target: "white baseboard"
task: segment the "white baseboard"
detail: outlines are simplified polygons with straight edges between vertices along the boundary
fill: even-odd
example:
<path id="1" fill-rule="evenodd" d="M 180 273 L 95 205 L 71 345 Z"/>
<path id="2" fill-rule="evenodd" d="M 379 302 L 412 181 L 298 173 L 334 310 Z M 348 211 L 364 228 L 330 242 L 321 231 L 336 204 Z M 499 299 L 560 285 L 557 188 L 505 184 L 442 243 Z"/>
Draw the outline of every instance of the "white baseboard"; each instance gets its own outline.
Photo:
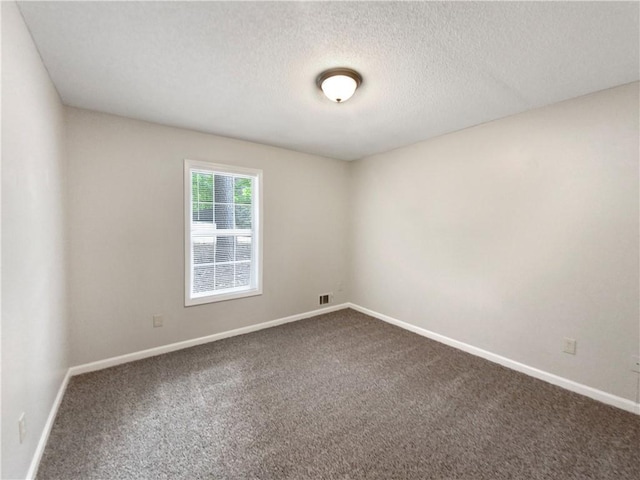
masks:
<path id="1" fill-rule="evenodd" d="M 72 376 L 99 370 L 126 363 L 171 352 L 219 340 L 256 331 L 292 322 L 343 309 L 348 308 L 349 304 L 346 303 L 337 305 L 290 316 L 245 327 L 197 338 L 161 346 L 115 357 L 71 367 L 70 370 Z"/>
<path id="2" fill-rule="evenodd" d="M 46 445 L 52 428 L 59 408 L 71 376 L 70 370 L 67 371 L 60 386 L 49 414 L 39 440 L 27 474 L 27 480 L 35 479 L 40 462 Z"/>
<path id="3" fill-rule="evenodd" d="M 380 313 L 349 302 L 349 307 L 362 313 L 439 342 L 498 364 L 533 377 L 615 407 L 640 415 L 640 404 L 632 401 L 559 376 L 527 365 L 462 342 L 453 339 Z"/>

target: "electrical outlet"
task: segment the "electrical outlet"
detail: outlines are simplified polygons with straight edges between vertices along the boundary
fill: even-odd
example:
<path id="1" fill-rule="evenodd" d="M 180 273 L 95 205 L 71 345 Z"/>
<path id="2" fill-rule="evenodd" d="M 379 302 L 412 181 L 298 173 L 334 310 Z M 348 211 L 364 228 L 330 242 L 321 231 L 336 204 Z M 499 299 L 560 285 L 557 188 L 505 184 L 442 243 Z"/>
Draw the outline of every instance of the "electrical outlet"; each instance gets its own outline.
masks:
<path id="1" fill-rule="evenodd" d="M 344 288 L 344 282 L 342 281 L 340 281 L 337 286 L 337 290 L 338 292 L 342 292 Z"/>
<path id="2" fill-rule="evenodd" d="M 637 373 L 640 373 L 640 355 L 632 355 L 631 358 L 631 370 Z"/>
<path id="3" fill-rule="evenodd" d="M 575 339 L 568 338 L 564 338 L 564 346 L 563 351 L 566 353 L 574 355 L 576 354 L 576 350 L 577 342 Z"/>
<path id="4" fill-rule="evenodd" d="M 164 326 L 163 325 L 163 316 L 159 314 L 155 314 L 157 315 L 153 315 L 153 327 L 155 328 Z"/>
<path id="5" fill-rule="evenodd" d="M 19 442 L 22 444 L 26 436 L 26 421 L 25 414 L 23 411 L 19 417 L 18 421 L 19 433 Z"/>

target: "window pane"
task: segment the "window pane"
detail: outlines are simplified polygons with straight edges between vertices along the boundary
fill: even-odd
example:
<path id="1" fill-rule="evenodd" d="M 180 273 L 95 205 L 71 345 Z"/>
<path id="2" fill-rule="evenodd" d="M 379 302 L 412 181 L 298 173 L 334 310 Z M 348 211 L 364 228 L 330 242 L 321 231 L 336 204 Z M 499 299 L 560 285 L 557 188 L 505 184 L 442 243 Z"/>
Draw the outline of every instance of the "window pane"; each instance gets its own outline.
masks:
<path id="1" fill-rule="evenodd" d="M 232 264 L 228 265 L 216 265 L 215 286 L 216 290 L 220 289 L 233 288 L 234 266 L 235 265 Z"/>
<path id="2" fill-rule="evenodd" d="M 250 271 L 251 267 L 250 263 L 240 263 L 236 265 L 236 286 L 246 286 L 250 284 Z"/>
<path id="3" fill-rule="evenodd" d="M 252 229 L 252 221 L 251 217 L 252 207 L 249 205 L 235 205 L 235 228 L 240 229 Z"/>
<path id="4" fill-rule="evenodd" d="M 200 222 L 213 223 L 213 203 L 193 203 L 192 210 L 192 222 Z"/>
<path id="5" fill-rule="evenodd" d="M 206 266 L 198 267 L 194 267 L 193 290 L 193 294 L 208 292 L 214 290 L 214 276 L 215 272 L 214 266 Z"/>
<path id="6" fill-rule="evenodd" d="M 215 183 L 214 187 L 215 197 L 215 203 L 233 203 L 234 187 L 234 180 L 232 176 L 216 174 L 215 177 Z"/>
<path id="7" fill-rule="evenodd" d="M 214 206 L 215 210 L 215 221 L 217 229 L 233 229 L 233 206 L 224 204 L 224 205 L 217 204 Z"/>
<path id="8" fill-rule="evenodd" d="M 193 242 L 193 264 L 214 263 L 215 241 L 215 237 L 196 237 Z"/>
<path id="9" fill-rule="evenodd" d="M 236 239 L 235 261 L 250 260 L 251 258 L 251 252 L 252 238 L 248 236 L 237 236 Z"/>
<path id="10" fill-rule="evenodd" d="M 213 174 L 195 173 L 194 172 L 193 177 L 195 177 L 192 182 L 193 188 L 192 187 L 193 202 L 213 202 Z"/>
<path id="11" fill-rule="evenodd" d="M 216 263 L 233 261 L 234 255 L 234 236 L 218 236 L 217 239 L 216 252 L 215 259 Z"/>
<path id="12" fill-rule="evenodd" d="M 235 189 L 234 202 L 237 204 L 251 204 L 252 194 L 252 179 L 246 178 L 235 178 Z"/>
<path id="13" fill-rule="evenodd" d="M 185 253 L 187 286 L 185 300 L 187 306 L 261 293 L 261 278 L 260 265 L 255 264 L 255 251 L 260 232 L 256 228 L 259 223 L 260 200 L 254 196 L 260 187 L 260 172 L 256 170 L 219 165 L 203 162 L 184 160 L 189 172 L 186 178 L 185 199 L 187 210 L 191 208 L 191 216 L 187 215 L 186 224 L 188 239 Z"/>

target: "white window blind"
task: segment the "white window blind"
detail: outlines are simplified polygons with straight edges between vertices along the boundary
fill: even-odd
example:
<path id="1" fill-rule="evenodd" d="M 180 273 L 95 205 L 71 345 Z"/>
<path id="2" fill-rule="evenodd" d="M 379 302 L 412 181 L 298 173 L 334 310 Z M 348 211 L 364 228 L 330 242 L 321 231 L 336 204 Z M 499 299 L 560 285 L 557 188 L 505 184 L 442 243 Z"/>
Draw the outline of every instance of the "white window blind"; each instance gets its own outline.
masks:
<path id="1" fill-rule="evenodd" d="M 260 195 L 261 171 L 185 160 L 185 211 L 186 223 L 185 274 L 186 278 L 185 305 L 192 305 L 254 295 L 261 293 L 260 242 Z"/>

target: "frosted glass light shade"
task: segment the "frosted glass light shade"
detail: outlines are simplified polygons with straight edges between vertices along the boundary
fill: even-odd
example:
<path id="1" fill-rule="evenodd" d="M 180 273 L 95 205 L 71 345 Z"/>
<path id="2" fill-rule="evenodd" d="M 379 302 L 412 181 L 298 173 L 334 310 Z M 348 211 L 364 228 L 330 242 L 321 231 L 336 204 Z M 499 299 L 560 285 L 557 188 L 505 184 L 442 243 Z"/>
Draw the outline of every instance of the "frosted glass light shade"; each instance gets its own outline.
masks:
<path id="1" fill-rule="evenodd" d="M 343 75 L 337 75 L 328 78 L 322 82 L 321 88 L 326 96 L 331 100 L 338 103 L 348 100 L 354 94 L 357 87 L 356 81 L 351 77 Z"/>
<path id="2" fill-rule="evenodd" d="M 350 69 L 344 68 L 340 68 L 325 71 L 318 76 L 317 83 L 325 95 L 334 102 L 341 103 L 351 98 L 362 81 L 362 77 L 356 72 Z"/>

